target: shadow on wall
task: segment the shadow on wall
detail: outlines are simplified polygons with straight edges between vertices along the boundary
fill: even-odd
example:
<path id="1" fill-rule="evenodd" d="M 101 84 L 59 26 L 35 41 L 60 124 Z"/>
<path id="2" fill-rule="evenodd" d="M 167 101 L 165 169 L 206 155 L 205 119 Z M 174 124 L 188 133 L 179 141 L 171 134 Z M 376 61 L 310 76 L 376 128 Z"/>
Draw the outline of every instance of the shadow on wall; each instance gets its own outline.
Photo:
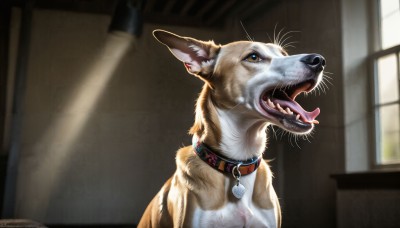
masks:
<path id="1" fill-rule="evenodd" d="M 35 172 L 39 174 L 47 174 L 45 179 L 37 179 L 43 183 L 37 183 L 36 201 L 41 203 L 35 205 L 31 205 L 39 211 L 46 212 L 49 200 L 52 198 L 52 194 L 62 178 L 59 176 L 65 172 L 64 164 L 69 164 L 68 159 L 73 156 L 75 156 L 73 148 L 76 142 L 76 139 L 80 137 L 81 130 L 85 128 L 85 124 L 91 115 L 93 110 L 97 103 L 97 101 L 121 60 L 127 52 L 134 41 L 134 37 L 128 34 L 120 33 L 110 33 L 107 37 L 104 46 L 100 51 L 97 58 L 93 59 L 93 63 L 88 67 L 88 71 L 82 75 L 82 80 L 71 94 L 70 99 L 66 104 L 62 113 L 66 113 L 70 114 L 70 118 L 66 119 L 59 119 L 52 123 L 39 142 L 39 145 L 45 145 L 49 146 L 44 151 L 51 153 L 57 150 L 57 154 L 45 154 L 41 164 Z M 51 143 L 52 142 L 57 142 L 57 144 Z"/>

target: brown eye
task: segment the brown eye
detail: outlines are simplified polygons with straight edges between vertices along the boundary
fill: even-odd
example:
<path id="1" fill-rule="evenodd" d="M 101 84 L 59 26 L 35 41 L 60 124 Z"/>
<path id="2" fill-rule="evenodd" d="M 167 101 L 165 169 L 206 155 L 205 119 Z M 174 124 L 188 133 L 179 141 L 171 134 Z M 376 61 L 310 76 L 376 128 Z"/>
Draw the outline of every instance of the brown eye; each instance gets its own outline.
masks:
<path id="1" fill-rule="evenodd" d="M 250 62 L 254 63 L 262 61 L 262 58 L 256 53 L 252 53 L 248 55 L 244 60 Z"/>

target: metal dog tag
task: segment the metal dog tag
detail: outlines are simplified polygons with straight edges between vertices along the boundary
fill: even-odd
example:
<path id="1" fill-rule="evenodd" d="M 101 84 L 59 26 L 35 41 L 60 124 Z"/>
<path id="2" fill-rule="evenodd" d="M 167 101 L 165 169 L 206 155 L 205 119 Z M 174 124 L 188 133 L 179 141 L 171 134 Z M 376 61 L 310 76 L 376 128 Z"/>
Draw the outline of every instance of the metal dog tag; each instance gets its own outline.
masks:
<path id="1" fill-rule="evenodd" d="M 241 199 L 243 196 L 246 190 L 246 188 L 238 181 L 236 185 L 233 186 L 232 191 L 233 195 L 238 199 Z"/>
<path id="2" fill-rule="evenodd" d="M 240 182 L 241 174 L 239 169 L 241 165 L 242 164 L 237 164 L 232 170 L 232 176 L 236 179 L 236 183 L 232 188 L 232 192 L 234 196 L 238 199 L 241 199 L 243 196 L 246 190 L 246 189 Z"/>

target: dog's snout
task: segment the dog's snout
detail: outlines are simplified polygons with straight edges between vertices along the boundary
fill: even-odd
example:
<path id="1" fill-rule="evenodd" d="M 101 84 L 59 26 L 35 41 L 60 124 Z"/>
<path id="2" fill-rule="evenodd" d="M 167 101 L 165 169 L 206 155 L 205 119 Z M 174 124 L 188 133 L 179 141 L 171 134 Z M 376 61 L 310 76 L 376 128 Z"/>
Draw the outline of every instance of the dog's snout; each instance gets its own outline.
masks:
<path id="1" fill-rule="evenodd" d="M 323 56 L 318 54 L 309 54 L 300 59 L 300 61 L 304 63 L 310 68 L 316 72 L 322 71 L 324 67 L 326 64 L 326 62 Z"/>

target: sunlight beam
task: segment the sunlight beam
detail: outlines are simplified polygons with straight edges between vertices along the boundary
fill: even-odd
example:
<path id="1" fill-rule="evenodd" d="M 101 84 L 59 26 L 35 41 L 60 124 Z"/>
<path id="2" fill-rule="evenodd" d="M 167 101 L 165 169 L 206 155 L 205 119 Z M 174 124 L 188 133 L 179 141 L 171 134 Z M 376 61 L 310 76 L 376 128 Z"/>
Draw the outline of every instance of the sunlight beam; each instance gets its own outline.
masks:
<path id="1" fill-rule="evenodd" d="M 50 201 L 62 178 L 62 175 L 66 172 L 65 167 L 69 162 L 72 156 L 77 156 L 72 148 L 76 143 L 85 127 L 88 120 L 92 115 L 95 110 L 96 105 L 119 64 L 134 42 L 135 38 L 129 34 L 120 32 L 116 33 L 115 32 L 107 35 L 105 43 L 98 56 L 93 60 L 93 64 L 89 67 L 87 72 L 82 75 L 82 80 L 72 92 L 70 98 L 63 107 L 62 113 L 56 115 L 54 122 L 49 124 L 49 128 L 37 144 L 36 151 L 40 151 L 42 158 L 41 164 L 30 175 L 35 176 L 22 185 L 31 186 L 35 186 L 34 196 L 29 205 L 25 205 L 23 214 L 35 215 L 35 219 L 41 221 L 45 221 L 49 208 Z M 63 118 L 65 114 L 69 118 Z M 17 208 L 19 203 L 23 202 L 17 202 Z"/>

